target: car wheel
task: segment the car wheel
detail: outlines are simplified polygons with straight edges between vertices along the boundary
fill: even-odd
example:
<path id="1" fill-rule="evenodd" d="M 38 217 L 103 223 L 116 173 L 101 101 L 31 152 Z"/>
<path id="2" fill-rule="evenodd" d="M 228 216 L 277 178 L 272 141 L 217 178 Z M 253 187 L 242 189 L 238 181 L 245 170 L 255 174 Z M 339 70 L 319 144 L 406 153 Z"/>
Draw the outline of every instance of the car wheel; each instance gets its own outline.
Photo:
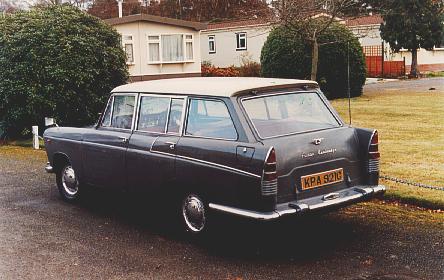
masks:
<path id="1" fill-rule="evenodd" d="M 80 185 L 78 179 L 74 170 L 72 166 L 68 163 L 58 170 L 56 177 L 58 189 L 63 199 L 70 202 L 78 200 L 80 195 Z"/>
<path id="2" fill-rule="evenodd" d="M 200 236 L 207 232 L 208 224 L 208 208 L 205 203 L 203 199 L 199 196 L 191 193 L 185 196 L 182 201 L 181 208 L 181 217 L 182 223 L 186 232 L 191 236 Z"/>

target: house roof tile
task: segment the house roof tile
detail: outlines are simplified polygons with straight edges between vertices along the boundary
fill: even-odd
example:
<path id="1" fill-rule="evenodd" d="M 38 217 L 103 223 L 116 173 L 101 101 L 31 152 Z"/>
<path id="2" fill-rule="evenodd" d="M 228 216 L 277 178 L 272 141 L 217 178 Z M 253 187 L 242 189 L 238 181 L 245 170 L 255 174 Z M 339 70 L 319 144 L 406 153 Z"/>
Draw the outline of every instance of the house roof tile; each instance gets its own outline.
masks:
<path id="1" fill-rule="evenodd" d="M 346 25 L 349 26 L 354 26 L 373 25 L 378 25 L 384 22 L 381 16 L 379 15 L 369 15 L 371 16 L 366 16 L 355 18 L 350 19 L 346 20 Z"/>
<path id="2" fill-rule="evenodd" d="M 248 20 L 228 21 L 221 22 L 209 23 L 207 29 L 208 30 L 220 29 L 225 28 L 243 27 L 256 25 L 269 24 L 270 22 L 269 20 L 263 19 L 252 19 Z"/>
<path id="3" fill-rule="evenodd" d="M 141 21 L 153 22 L 158 23 L 170 25 L 183 27 L 187 27 L 199 31 L 207 28 L 207 24 L 196 22 L 182 20 L 170 18 L 151 15 L 143 14 L 138 14 L 136 15 L 125 16 L 120 18 L 116 18 L 106 19 L 105 22 L 111 25 L 116 25 L 134 22 Z"/>

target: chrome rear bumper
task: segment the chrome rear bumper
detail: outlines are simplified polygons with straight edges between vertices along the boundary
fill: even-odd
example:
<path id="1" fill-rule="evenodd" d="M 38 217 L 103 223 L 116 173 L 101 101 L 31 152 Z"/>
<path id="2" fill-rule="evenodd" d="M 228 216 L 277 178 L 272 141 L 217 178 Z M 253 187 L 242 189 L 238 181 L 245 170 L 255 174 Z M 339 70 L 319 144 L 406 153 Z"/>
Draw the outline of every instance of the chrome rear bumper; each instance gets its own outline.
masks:
<path id="1" fill-rule="evenodd" d="M 306 199 L 279 204 L 277 205 L 276 210 L 269 212 L 260 212 L 216 204 L 210 202 L 209 207 L 214 210 L 240 216 L 260 220 L 272 220 L 277 219 L 283 216 L 301 214 L 312 211 L 337 207 L 357 202 L 385 193 L 386 187 L 382 185 L 376 186 L 358 186 L 340 191 Z"/>

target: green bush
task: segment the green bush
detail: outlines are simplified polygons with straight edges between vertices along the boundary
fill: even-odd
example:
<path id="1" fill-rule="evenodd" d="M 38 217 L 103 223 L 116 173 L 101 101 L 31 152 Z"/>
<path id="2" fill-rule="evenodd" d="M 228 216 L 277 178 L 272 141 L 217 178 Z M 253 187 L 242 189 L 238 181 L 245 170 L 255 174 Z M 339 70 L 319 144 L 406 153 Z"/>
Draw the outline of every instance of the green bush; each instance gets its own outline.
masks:
<path id="1" fill-rule="evenodd" d="M 44 116 L 55 117 L 59 124 L 67 126 L 81 126 L 91 124 L 97 119 L 97 115 L 103 108 L 112 88 L 127 81 L 128 74 L 119 34 L 109 26 L 99 19 L 89 15 L 70 5 L 59 5 L 43 8 L 37 8 L 0 17 L 0 119 L 10 139 L 28 134 L 32 125 L 43 126 Z"/>
<path id="2" fill-rule="evenodd" d="M 345 97 L 347 96 L 347 42 L 349 42 L 350 70 L 350 77 L 351 97 L 360 96 L 362 93 L 362 88 L 366 78 L 366 71 L 365 60 L 361 45 L 358 40 L 344 25 L 335 23 L 331 25 L 329 29 L 320 36 L 318 40 L 320 44 L 330 42 L 319 47 L 319 59 L 317 80 L 325 94 L 331 99 Z M 262 75 L 266 77 L 309 79 L 311 70 L 311 45 L 307 42 L 283 27 L 278 27 L 272 31 L 262 49 L 261 57 Z"/>

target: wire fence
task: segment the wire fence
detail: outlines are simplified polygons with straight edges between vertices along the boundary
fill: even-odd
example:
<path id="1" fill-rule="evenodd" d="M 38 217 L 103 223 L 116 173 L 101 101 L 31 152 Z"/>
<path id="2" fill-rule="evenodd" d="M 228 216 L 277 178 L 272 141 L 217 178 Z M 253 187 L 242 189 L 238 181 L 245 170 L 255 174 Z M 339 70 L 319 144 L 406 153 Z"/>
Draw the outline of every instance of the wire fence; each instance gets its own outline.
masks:
<path id="1" fill-rule="evenodd" d="M 383 175 L 381 175 L 380 178 L 389 181 L 391 181 L 416 187 L 429 189 L 441 191 L 444 191 L 444 187 L 438 186 L 429 185 L 411 181 L 391 176 Z"/>

